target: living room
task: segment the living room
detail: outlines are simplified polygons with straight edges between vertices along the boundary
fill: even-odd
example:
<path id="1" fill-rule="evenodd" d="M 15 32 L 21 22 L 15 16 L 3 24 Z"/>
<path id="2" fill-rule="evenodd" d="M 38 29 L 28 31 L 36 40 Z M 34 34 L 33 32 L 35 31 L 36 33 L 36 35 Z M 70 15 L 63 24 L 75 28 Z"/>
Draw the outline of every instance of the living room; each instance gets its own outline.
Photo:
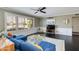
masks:
<path id="1" fill-rule="evenodd" d="M 75 50 L 73 51 L 79 50 L 78 46 L 77 46 L 79 41 L 78 39 L 75 43 L 74 35 L 72 35 L 73 30 L 72 26 L 73 24 L 72 19 L 74 18 L 78 18 L 79 8 L 77 7 L 2 7 L 4 8 L 0 8 L 0 28 L 1 36 L 3 37 L 2 35 L 4 34 L 2 33 L 10 35 L 11 37 L 8 37 L 8 40 L 9 38 L 12 42 L 13 40 L 14 45 L 12 50 L 16 50 L 16 48 L 19 52 L 19 50 L 22 51 L 29 51 L 28 48 L 24 48 L 26 47 L 22 45 L 22 47 L 20 47 L 24 49 L 21 49 L 20 49 L 18 45 L 14 40 L 15 38 L 14 39 L 12 38 L 13 37 L 21 37 L 18 39 L 21 39 L 22 36 L 25 42 L 27 40 L 28 42 L 30 41 L 31 43 L 31 39 L 37 38 L 37 40 L 38 42 L 42 40 L 47 42 L 42 42 L 47 44 L 43 47 L 47 46 L 48 43 L 52 43 L 50 47 L 52 47 L 53 50 L 49 49 L 50 48 L 44 49 L 43 49 L 42 45 L 41 47 L 37 45 L 33 46 L 32 47 L 30 50 L 31 51 L 37 51 L 41 50 L 46 51 L 71 51 Z M 37 44 L 35 43 L 39 44 L 37 42 L 32 42 L 32 44 L 34 43 Z M 8 48 L 4 49 L 2 50 L 8 50 Z M 27 37 L 29 38 L 26 39 L 26 37 Z M 27 44 L 25 43 L 24 43 L 25 45 Z M 31 49 L 34 48 L 34 50 Z M 3 35 L 6 36 L 8 35 Z M 78 35 L 77 36 L 78 38 Z M 40 38 L 42 39 L 39 39 Z"/>

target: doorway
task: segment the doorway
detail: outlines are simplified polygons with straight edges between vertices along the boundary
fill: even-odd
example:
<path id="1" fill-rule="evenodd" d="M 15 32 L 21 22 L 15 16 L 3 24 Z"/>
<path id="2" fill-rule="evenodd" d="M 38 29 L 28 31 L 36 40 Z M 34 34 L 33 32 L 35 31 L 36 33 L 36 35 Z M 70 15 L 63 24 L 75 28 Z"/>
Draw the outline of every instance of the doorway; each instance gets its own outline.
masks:
<path id="1" fill-rule="evenodd" d="M 72 35 L 79 35 L 79 17 L 72 17 Z"/>

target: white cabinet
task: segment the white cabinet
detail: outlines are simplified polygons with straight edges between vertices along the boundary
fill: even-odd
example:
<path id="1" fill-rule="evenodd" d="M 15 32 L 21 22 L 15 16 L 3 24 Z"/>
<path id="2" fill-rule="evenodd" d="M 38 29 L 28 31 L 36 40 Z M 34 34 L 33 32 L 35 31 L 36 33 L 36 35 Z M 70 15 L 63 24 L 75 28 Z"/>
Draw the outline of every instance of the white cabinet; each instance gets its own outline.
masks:
<path id="1" fill-rule="evenodd" d="M 72 28 L 56 28 L 55 31 L 56 35 L 57 34 L 65 35 L 72 36 Z"/>

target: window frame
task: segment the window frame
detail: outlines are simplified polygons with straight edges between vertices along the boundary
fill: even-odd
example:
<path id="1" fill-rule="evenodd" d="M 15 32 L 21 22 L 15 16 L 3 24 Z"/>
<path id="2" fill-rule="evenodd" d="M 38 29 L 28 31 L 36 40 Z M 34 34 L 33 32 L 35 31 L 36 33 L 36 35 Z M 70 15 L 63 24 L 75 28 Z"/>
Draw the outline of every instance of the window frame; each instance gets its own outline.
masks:
<path id="1" fill-rule="evenodd" d="M 28 17 L 23 15 L 19 15 L 12 13 L 7 13 L 6 11 L 5 16 L 5 23 L 4 21 L 5 25 L 5 31 L 14 31 L 19 30 L 30 29 L 28 28 L 19 29 L 19 24 L 18 23 L 19 19 L 17 18 L 22 17 L 25 19 L 26 18 L 32 20 L 32 27 L 30 28 L 33 28 L 35 26 L 34 21 L 35 23 L 35 18 L 31 17 Z M 16 21 L 16 25 L 15 30 L 7 30 L 7 16 L 10 16 L 8 15 L 15 16 Z"/>

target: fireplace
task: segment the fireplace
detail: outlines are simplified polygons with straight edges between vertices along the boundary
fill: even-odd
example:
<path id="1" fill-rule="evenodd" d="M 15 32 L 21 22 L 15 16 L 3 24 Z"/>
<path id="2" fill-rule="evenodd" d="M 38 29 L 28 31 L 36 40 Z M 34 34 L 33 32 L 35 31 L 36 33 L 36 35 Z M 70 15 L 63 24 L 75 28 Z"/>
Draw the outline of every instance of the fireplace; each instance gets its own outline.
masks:
<path id="1" fill-rule="evenodd" d="M 47 25 L 47 27 L 46 32 L 50 34 L 55 34 L 55 25 Z"/>

